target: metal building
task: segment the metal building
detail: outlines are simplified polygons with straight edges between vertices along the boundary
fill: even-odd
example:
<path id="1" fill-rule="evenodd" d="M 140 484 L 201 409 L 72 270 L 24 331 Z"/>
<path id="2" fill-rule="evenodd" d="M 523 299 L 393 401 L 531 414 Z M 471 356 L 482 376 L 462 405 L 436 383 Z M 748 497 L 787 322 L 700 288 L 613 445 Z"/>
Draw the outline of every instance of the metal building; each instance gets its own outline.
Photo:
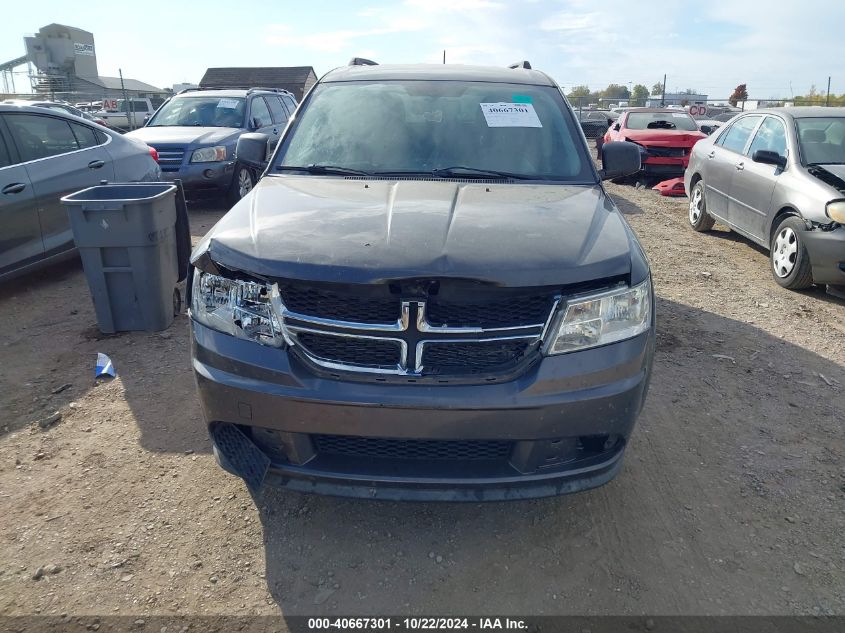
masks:
<path id="1" fill-rule="evenodd" d="M 97 54 L 93 33 L 78 28 L 59 24 L 51 24 L 41 28 L 36 35 L 24 37 L 25 55 L 0 64 L 0 72 L 3 76 L 3 89 L 5 93 L 17 92 L 13 70 L 26 65 L 31 90 L 36 94 L 53 99 L 79 99 L 88 95 L 91 100 L 122 97 L 125 89 L 127 96 L 150 97 L 166 95 L 166 91 L 135 79 L 124 78 L 122 86 L 120 77 L 108 77 L 99 75 L 97 64 Z"/>

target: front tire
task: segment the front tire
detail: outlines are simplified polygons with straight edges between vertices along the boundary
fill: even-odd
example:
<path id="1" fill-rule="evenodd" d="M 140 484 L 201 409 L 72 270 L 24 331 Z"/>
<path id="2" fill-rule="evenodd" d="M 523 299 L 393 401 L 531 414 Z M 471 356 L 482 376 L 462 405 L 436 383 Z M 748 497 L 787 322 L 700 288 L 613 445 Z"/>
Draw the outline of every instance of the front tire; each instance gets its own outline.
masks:
<path id="1" fill-rule="evenodd" d="M 715 218 L 708 213 L 706 209 L 706 205 L 704 183 L 703 179 L 696 182 L 690 195 L 688 219 L 691 227 L 698 232 L 706 232 L 711 230 L 715 223 Z"/>
<path id="2" fill-rule="evenodd" d="M 247 167 L 240 165 L 236 165 L 234 172 L 233 179 L 229 192 L 229 201 L 233 205 L 247 195 L 253 189 L 255 182 L 252 173 Z"/>
<path id="3" fill-rule="evenodd" d="M 813 284 L 810 258 L 801 236 L 807 230 L 804 224 L 798 217 L 790 216 L 782 220 L 773 234 L 770 247 L 770 260 L 774 279 L 780 286 L 792 290 L 798 290 L 808 288 Z"/>

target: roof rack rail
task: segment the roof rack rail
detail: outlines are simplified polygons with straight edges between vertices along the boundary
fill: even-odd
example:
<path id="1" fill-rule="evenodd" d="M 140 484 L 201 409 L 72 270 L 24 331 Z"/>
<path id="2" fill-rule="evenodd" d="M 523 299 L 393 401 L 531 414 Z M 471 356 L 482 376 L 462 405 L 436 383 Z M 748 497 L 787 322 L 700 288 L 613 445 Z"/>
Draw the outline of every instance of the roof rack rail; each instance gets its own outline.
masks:
<path id="1" fill-rule="evenodd" d="M 266 91 L 293 95 L 290 91 L 284 89 L 278 88 L 247 86 L 202 86 L 204 87 L 190 88 L 186 88 L 175 94 L 182 94 L 188 92 L 198 91 L 247 90 L 247 94 L 257 91 Z"/>
<path id="2" fill-rule="evenodd" d="M 374 61 L 365 58 L 355 57 L 349 61 L 348 66 L 371 66 L 378 65 L 378 63 Z"/>
<path id="3" fill-rule="evenodd" d="M 508 68 L 512 69 L 516 69 L 520 68 L 525 69 L 532 69 L 530 62 L 526 60 L 523 60 L 509 65 Z"/>
<path id="4" fill-rule="evenodd" d="M 279 88 L 265 87 L 252 87 L 247 90 L 248 94 L 259 91 L 266 91 L 279 93 L 284 94 L 293 94 L 287 90 Z"/>
<path id="5" fill-rule="evenodd" d="M 210 90 L 216 90 L 220 88 L 212 87 L 195 87 L 193 88 L 185 88 L 177 92 L 176 94 L 181 94 L 189 92 L 197 91 Z"/>

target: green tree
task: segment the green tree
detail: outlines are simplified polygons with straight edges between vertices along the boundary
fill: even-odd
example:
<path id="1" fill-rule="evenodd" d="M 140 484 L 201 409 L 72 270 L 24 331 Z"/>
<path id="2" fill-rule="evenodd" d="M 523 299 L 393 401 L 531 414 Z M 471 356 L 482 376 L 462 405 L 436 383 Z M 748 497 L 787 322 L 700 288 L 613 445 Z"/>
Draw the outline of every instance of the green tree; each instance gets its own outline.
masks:
<path id="1" fill-rule="evenodd" d="M 630 96 L 630 92 L 626 86 L 617 84 L 609 84 L 605 90 L 601 91 L 600 95 L 602 98 L 611 100 L 618 99 L 628 99 Z"/>
<path id="2" fill-rule="evenodd" d="M 739 84 L 735 89 L 733 93 L 729 99 L 729 103 L 735 107 L 739 101 L 746 101 L 748 98 L 747 84 Z"/>
<path id="3" fill-rule="evenodd" d="M 653 96 L 657 96 L 662 95 L 663 91 L 663 82 L 659 81 L 653 85 L 651 91 L 651 95 Z"/>
<path id="4" fill-rule="evenodd" d="M 568 95 L 569 98 L 588 97 L 591 95 L 591 91 L 587 85 L 579 85 L 572 88 Z"/>
<path id="5" fill-rule="evenodd" d="M 636 84 L 633 88 L 631 92 L 631 99 L 635 105 L 644 105 L 649 96 L 649 92 L 648 88 L 644 85 L 640 84 Z"/>

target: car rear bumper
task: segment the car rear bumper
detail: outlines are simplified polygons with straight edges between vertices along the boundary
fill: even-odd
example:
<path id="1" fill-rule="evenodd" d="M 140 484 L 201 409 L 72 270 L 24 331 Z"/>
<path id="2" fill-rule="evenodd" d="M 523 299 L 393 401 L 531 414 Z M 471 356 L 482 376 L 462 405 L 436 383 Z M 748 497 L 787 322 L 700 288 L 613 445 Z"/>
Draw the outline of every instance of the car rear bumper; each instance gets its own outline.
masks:
<path id="1" fill-rule="evenodd" d="M 806 247 L 809 254 L 812 270 L 813 281 L 818 284 L 845 285 L 845 227 L 841 226 L 828 232 L 818 229 L 806 231 L 803 235 Z"/>
<path id="2" fill-rule="evenodd" d="M 629 340 L 599 348 L 544 359 L 513 380 L 489 384 L 385 383 L 322 377 L 285 350 L 262 346 L 214 331 L 193 322 L 193 366 L 204 413 L 221 466 L 244 477 L 244 467 L 237 462 L 247 453 L 266 463 L 266 482 L 302 491 L 350 496 L 427 500 L 487 500 L 535 497 L 575 492 L 607 483 L 621 469 L 623 452 L 647 393 L 654 349 L 654 330 Z M 234 449 L 220 440 L 235 428 L 242 446 Z"/>

